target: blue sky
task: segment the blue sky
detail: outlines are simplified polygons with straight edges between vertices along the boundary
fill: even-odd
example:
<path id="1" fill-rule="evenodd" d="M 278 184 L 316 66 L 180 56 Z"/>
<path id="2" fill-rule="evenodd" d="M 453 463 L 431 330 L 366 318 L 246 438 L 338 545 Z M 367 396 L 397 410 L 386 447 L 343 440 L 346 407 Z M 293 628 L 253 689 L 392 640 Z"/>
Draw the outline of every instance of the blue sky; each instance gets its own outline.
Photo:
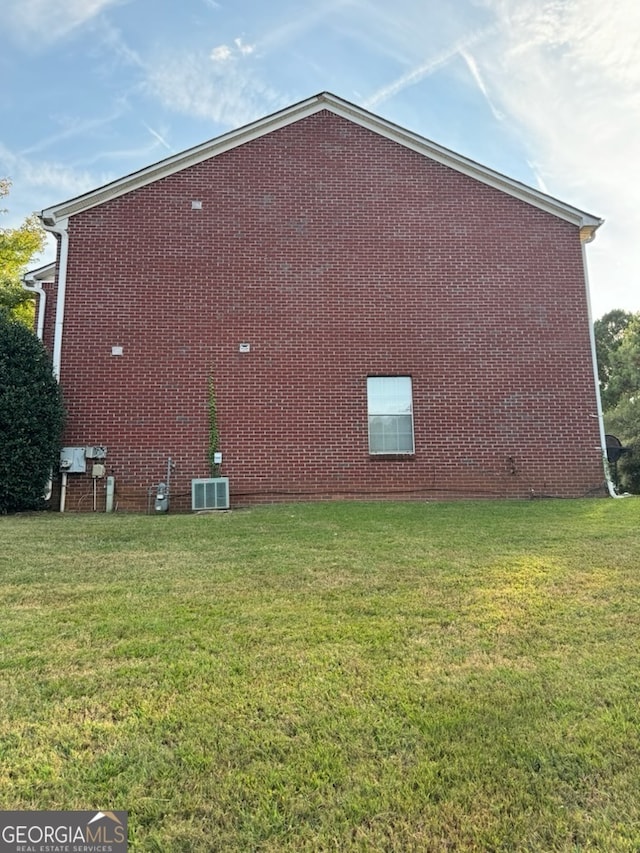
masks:
<path id="1" fill-rule="evenodd" d="M 250 0 L 4 0 L 0 39 L 0 174 L 14 181 L 2 225 L 15 226 L 32 210 L 41 210 L 322 91 L 330 91 L 412 131 L 607 220 L 587 249 L 594 318 L 614 308 L 640 311 L 640 3 L 634 0 L 606 4 L 595 0 Z M 50 248 L 41 261 L 53 258 Z"/>

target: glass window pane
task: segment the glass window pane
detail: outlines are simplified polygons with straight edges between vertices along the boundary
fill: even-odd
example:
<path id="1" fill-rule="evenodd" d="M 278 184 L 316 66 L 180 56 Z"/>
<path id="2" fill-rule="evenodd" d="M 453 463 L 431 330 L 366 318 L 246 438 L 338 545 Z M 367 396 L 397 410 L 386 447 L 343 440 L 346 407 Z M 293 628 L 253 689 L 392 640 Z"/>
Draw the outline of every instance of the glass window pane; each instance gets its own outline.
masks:
<path id="1" fill-rule="evenodd" d="M 407 377 L 373 377 L 368 379 L 369 403 L 369 450 L 370 454 L 401 453 L 409 454 L 414 452 L 411 389 L 411 379 Z M 394 413 L 387 413 L 387 409 L 395 409 Z"/>
<path id="2" fill-rule="evenodd" d="M 375 417 L 371 417 L 369 420 L 369 442 L 370 452 L 375 453 L 380 453 L 384 452 L 384 439 L 381 418 Z"/>
<path id="3" fill-rule="evenodd" d="M 368 406 L 369 414 L 410 414 L 412 410 L 412 398 L 411 377 L 369 377 L 367 386 L 368 396 Z"/>
<path id="4" fill-rule="evenodd" d="M 397 434 L 396 438 L 397 444 L 397 452 L 402 452 L 409 453 L 413 452 L 413 433 L 412 420 L 410 416 L 402 416 L 396 418 L 397 428 Z"/>

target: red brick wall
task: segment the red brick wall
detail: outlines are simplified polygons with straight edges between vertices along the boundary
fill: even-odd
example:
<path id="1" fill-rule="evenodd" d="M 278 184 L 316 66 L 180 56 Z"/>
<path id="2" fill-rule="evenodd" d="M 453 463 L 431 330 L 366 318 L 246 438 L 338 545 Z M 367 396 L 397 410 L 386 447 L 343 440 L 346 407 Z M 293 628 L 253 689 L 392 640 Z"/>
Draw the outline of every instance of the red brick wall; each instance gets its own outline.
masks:
<path id="1" fill-rule="evenodd" d="M 42 285 L 45 295 L 44 325 L 43 330 L 43 342 L 49 351 L 53 353 L 55 330 L 55 318 L 56 310 L 57 288 L 56 283 L 52 281 L 50 282 L 43 282 Z M 39 304 L 37 304 L 36 313 L 38 312 Z"/>
<path id="2" fill-rule="evenodd" d="M 69 414 L 65 444 L 107 444 L 107 470 L 115 476 L 119 509 L 145 509 L 148 487 L 165 478 L 168 456 L 174 461 L 172 510 L 190 507 L 190 478 L 208 476 L 208 376 L 214 373 L 224 474 L 230 478 L 232 505 L 268 500 L 346 497 L 572 496 L 598 492 L 603 481 L 582 258 L 577 228 L 324 111 L 72 218 L 61 376 Z M 375 458 L 368 454 L 366 380 L 369 374 L 408 374 L 413 380 L 416 451 L 411 458 Z M 91 478 L 71 475 L 67 509 L 88 508 Z M 239 343 L 250 343 L 250 353 L 239 353 Z M 123 356 L 112 356 L 112 346 L 123 346 Z M 202 210 L 191 210 L 192 199 L 202 202 Z"/>

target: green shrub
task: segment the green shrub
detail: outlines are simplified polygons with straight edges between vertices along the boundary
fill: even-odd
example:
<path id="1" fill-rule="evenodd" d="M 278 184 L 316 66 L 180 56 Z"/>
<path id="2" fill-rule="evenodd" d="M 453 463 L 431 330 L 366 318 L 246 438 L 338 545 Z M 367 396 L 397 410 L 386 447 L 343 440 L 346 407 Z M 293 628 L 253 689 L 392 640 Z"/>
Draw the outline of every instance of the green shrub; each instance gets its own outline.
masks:
<path id="1" fill-rule="evenodd" d="M 622 398 L 616 407 L 605 413 L 605 424 L 607 432 L 616 435 L 628 450 L 619 460 L 616 464 L 617 485 L 620 491 L 636 494 L 640 494 L 640 394 L 636 394 L 628 398 Z"/>
<path id="2" fill-rule="evenodd" d="M 44 508 L 43 497 L 52 468 L 57 462 L 64 416 L 64 410 L 60 388 L 53 374 L 50 357 L 39 339 L 22 324 L 11 320 L 0 312 L 0 514 Z"/>

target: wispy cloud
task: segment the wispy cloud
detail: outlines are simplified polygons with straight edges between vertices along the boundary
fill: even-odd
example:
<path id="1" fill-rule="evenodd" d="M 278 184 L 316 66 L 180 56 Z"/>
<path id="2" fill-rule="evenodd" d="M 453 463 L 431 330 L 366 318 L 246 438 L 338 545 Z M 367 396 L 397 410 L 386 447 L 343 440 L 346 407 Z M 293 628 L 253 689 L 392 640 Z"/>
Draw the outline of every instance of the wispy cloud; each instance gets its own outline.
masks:
<path id="1" fill-rule="evenodd" d="M 231 59 L 234 54 L 231 49 L 227 44 L 216 46 L 211 52 L 210 55 L 210 59 L 215 62 L 225 62 Z"/>
<path id="2" fill-rule="evenodd" d="M 148 91 L 161 100 L 166 108 L 197 118 L 207 119 L 222 125 L 234 127 L 242 125 L 268 112 L 270 108 L 282 106 L 280 94 L 263 81 L 252 65 L 244 61 L 253 51 L 237 38 L 233 48 L 226 45 L 216 47 L 209 55 L 197 54 L 165 56 L 149 70 L 146 85 Z"/>
<path id="3" fill-rule="evenodd" d="M 251 54 L 256 50 L 254 45 L 245 44 L 241 38 L 234 39 L 234 44 L 236 48 L 241 55 L 247 55 Z"/>
<path id="4" fill-rule="evenodd" d="M 120 4 L 124 0 L 66 0 L 62 2 L 54 3 L 49 0 L 4 0 L 2 12 L 3 24 L 14 37 L 26 43 L 35 38 L 42 42 L 51 43 L 67 35 L 89 21 L 109 7 Z"/>
<path id="5" fill-rule="evenodd" d="M 325 2 L 314 4 L 301 4 L 294 15 L 287 15 L 283 22 L 277 22 L 261 36 L 258 45 L 260 51 L 271 52 L 281 50 L 287 45 L 298 41 L 303 34 L 316 27 L 319 23 L 328 18 L 334 19 L 341 10 L 353 6 L 358 0 L 325 0 Z"/>
<path id="6" fill-rule="evenodd" d="M 418 83 L 464 53 L 469 48 L 486 38 L 493 32 L 493 27 L 479 29 L 464 36 L 412 68 L 407 72 L 392 82 L 380 88 L 366 99 L 365 106 L 373 107 L 385 101 L 398 94 L 405 89 Z"/>
<path id="7" fill-rule="evenodd" d="M 0 173 L 10 175 L 14 183 L 41 190 L 53 190 L 69 198 L 78 195 L 113 179 L 113 175 L 109 174 L 97 175 L 86 170 L 80 170 L 52 161 L 41 160 L 33 161 L 23 155 L 13 152 L 0 141 Z"/>
<path id="8" fill-rule="evenodd" d="M 105 16 L 100 16 L 95 23 L 95 27 L 103 47 L 109 55 L 113 64 L 119 63 L 140 68 L 144 68 L 144 63 L 139 53 L 130 47 L 119 29 L 112 24 Z"/>
<path id="9" fill-rule="evenodd" d="M 253 53 L 255 49 L 255 45 L 245 44 L 241 38 L 236 38 L 233 42 L 233 47 L 226 44 L 219 45 L 212 50 L 210 54 L 210 59 L 214 62 L 227 62 L 232 61 L 238 57 L 247 56 Z"/>

